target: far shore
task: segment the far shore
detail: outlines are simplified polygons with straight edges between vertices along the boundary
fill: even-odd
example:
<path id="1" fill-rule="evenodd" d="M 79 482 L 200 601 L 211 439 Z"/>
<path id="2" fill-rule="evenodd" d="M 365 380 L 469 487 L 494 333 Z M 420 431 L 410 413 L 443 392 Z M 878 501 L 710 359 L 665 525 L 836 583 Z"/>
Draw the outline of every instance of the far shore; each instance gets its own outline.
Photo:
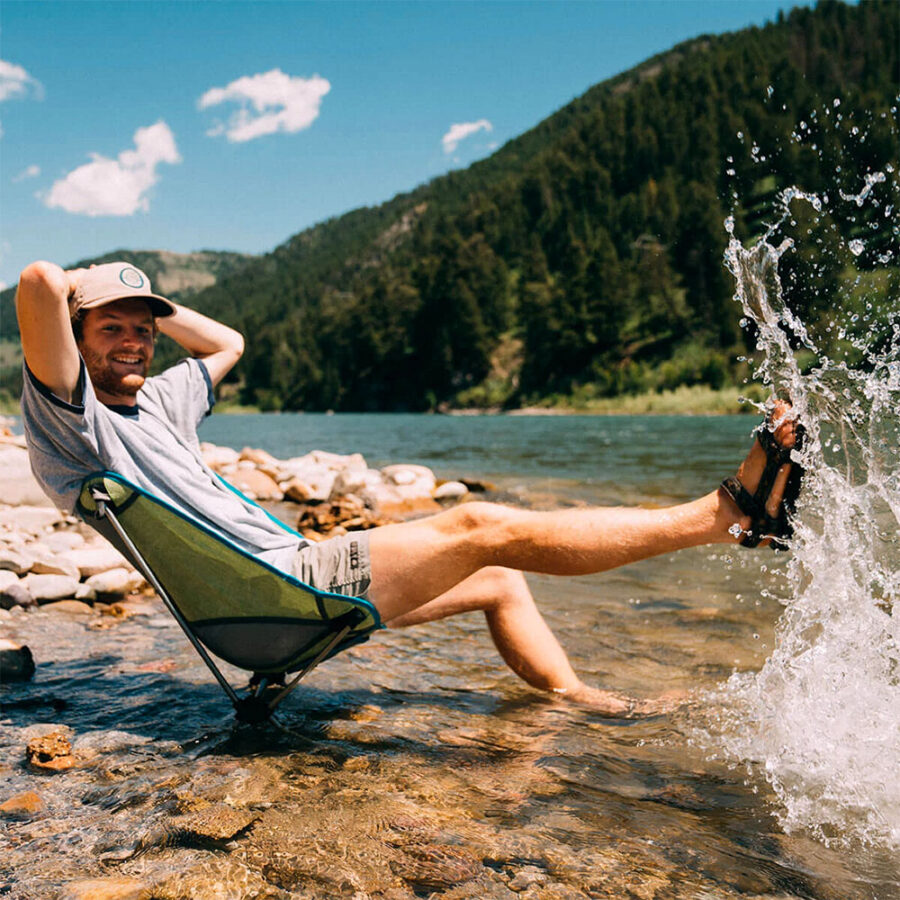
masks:
<path id="1" fill-rule="evenodd" d="M 436 413 L 455 416 L 505 415 L 514 416 L 599 415 L 714 415 L 755 414 L 757 411 L 753 404 L 764 399 L 765 393 L 759 385 L 753 384 L 743 388 L 731 387 L 716 389 L 704 385 L 684 386 L 668 391 L 593 398 L 581 402 L 573 397 L 553 397 L 534 405 L 519 408 L 505 409 L 500 407 L 474 408 L 442 407 Z M 215 408 L 215 413 L 230 415 L 264 413 L 258 406 L 237 404 L 231 401 L 219 402 Z M 0 415 L 22 415 L 17 403 L 0 404 Z M 290 410 L 285 413 L 302 414 L 304 410 Z"/>

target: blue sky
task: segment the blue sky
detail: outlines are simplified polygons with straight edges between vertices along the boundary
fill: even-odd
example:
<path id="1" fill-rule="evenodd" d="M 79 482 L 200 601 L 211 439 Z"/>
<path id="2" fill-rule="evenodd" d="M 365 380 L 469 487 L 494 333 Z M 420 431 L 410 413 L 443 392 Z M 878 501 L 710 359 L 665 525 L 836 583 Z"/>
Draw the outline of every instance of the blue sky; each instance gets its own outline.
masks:
<path id="1" fill-rule="evenodd" d="M 486 156 L 592 86 L 689 37 L 763 24 L 794 4 L 766 0 L 644 0 L 593 2 L 215 2 L 2 2 L 0 20 L 0 282 L 10 285 L 27 262 L 42 257 L 64 264 L 122 247 L 136 249 L 268 251 L 301 229 L 355 207 L 377 204 L 436 176 Z"/>

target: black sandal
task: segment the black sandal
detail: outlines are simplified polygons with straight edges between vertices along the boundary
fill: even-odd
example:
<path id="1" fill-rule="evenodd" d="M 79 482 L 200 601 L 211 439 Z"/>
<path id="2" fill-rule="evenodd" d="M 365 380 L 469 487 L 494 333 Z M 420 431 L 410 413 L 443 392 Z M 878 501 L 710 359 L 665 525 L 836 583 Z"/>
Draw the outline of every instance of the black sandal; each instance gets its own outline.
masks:
<path id="1" fill-rule="evenodd" d="M 792 536 L 793 530 L 790 520 L 800 493 L 804 469 L 790 457 L 793 449 L 802 449 L 805 430 L 799 422 L 795 427 L 795 443 L 791 449 L 778 444 L 770 427 L 772 421 L 771 412 L 757 431 L 757 437 L 766 454 L 766 465 L 755 492 L 751 494 L 734 475 L 722 480 L 721 487 L 736 504 L 743 514 L 751 518 L 750 529 L 743 534 L 740 544 L 746 547 L 755 547 L 763 540 L 770 539 L 770 547 L 774 550 L 788 550 L 788 545 L 784 541 Z M 779 470 L 784 463 L 791 463 L 792 468 L 787 481 L 781 505 L 777 516 L 768 515 L 765 506 Z"/>

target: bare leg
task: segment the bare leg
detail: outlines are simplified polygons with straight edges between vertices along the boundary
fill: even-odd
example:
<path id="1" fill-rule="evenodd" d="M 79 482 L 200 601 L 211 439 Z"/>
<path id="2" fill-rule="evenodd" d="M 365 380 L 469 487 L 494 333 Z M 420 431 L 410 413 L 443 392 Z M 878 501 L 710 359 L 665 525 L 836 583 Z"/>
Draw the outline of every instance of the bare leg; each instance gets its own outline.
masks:
<path id="1" fill-rule="evenodd" d="M 523 574 L 516 570 L 499 567 L 489 567 L 480 570 L 443 594 L 405 614 L 386 622 L 387 627 L 406 627 L 441 619 L 464 612 L 483 611 L 494 643 L 507 665 L 530 686 L 588 705 L 606 715 L 623 716 L 656 712 L 674 704 L 664 701 L 640 700 L 586 686 L 576 675 L 565 653 L 538 610 Z"/>
<path id="2" fill-rule="evenodd" d="M 370 539 L 372 578 L 370 596 L 385 621 L 393 620 L 444 594 L 482 568 L 493 566 L 560 575 L 579 575 L 603 571 L 653 556 L 689 547 L 738 540 L 733 531 L 735 525 L 746 529 L 750 520 L 742 514 L 724 491 L 717 490 L 695 501 L 665 509 L 604 508 L 535 512 L 479 502 L 469 503 L 427 519 L 374 529 Z M 765 465 L 765 452 L 756 440 L 737 475 L 751 493 L 758 483 Z M 791 467 L 786 464 L 777 478 L 768 503 L 770 511 L 777 511 Z M 794 423 L 785 421 L 775 433 L 783 445 L 789 446 Z"/>

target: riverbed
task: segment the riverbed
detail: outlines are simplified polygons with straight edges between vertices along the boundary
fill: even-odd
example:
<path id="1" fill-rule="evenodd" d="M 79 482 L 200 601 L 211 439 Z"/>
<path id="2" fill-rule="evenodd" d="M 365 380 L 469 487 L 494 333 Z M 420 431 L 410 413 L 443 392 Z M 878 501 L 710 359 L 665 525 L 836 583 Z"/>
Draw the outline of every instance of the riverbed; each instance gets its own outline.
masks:
<path id="1" fill-rule="evenodd" d="M 401 631 L 385 631 L 315 670 L 283 705 L 278 722 L 257 728 L 236 725 L 226 699 L 163 609 L 103 628 L 41 611 L 16 616 L 14 633 L 33 648 L 38 667 L 32 682 L 0 686 L 3 711 L 1 784 L 4 797 L 33 789 L 41 798 L 41 811 L 4 820 L 0 894 L 30 900 L 62 897 L 90 879 L 129 879 L 154 898 L 513 898 L 799 898 L 887 900 L 900 896 L 896 849 L 846 832 L 824 842 L 805 829 L 786 830 L 782 803 L 752 759 L 736 759 L 714 743 L 724 699 L 718 688 L 736 673 L 756 673 L 772 653 L 784 605 L 786 553 L 711 547 L 658 558 L 607 574 L 576 579 L 528 576 L 538 603 L 585 682 L 645 696 L 673 689 L 693 691 L 690 707 L 640 722 L 610 719 L 532 691 L 503 667 L 478 614 Z M 201 439 L 238 448 L 251 445 L 285 458 L 315 449 L 363 454 L 372 467 L 401 461 L 426 464 L 443 478 L 469 477 L 491 485 L 490 498 L 540 509 L 595 504 L 667 505 L 694 497 L 734 471 L 751 440 L 751 417 L 478 417 L 307 415 L 213 415 L 201 428 Z M 37 774 L 25 765 L 24 745 L 49 724 L 68 728 L 80 766 L 63 773 Z"/>

